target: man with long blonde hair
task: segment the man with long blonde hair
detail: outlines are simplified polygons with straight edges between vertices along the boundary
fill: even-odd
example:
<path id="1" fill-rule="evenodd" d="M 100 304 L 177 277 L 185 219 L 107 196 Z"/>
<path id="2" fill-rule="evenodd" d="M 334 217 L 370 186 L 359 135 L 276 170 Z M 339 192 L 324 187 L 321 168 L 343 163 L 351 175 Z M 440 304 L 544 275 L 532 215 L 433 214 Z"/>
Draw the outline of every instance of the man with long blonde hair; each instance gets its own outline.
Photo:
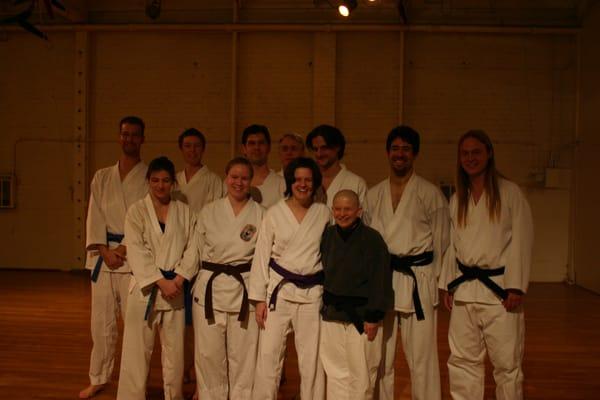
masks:
<path id="1" fill-rule="evenodd" d="M 496 399 L 523 399 L 522 383 L 523 379 L 522 364 L 524 341 L 524 323 L 523 302 L 528 286 L 533 240 L 533 226 L 530 208 L 525 197 L 517 185 L 503 177 L 496 169 L 493 146 L 487 134 L 480 130 L 472 130 L 464 134 L 459 140 L 456 185 L 457 191 L 450 200 L 451 228 L 451 244 L 447 252 L 438 286 L 445 291 L 444 304 L 451 312 L 449 331 L 450 356 L 448 362 L 451 395 L 453 399 L 484 399 L 484 359 L 486 351 L 494 368 L 494 378 L 496 382 Z"/>

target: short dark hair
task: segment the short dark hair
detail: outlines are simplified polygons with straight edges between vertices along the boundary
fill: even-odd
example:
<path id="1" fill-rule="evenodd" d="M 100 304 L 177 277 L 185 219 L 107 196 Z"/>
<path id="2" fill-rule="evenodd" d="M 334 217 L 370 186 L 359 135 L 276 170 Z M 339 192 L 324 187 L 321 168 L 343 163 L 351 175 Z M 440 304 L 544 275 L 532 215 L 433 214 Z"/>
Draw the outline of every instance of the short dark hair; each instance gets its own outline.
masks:
<path id="1" fill-rule="evenodd" d="M 255 134 L 264 134 L 267 144 L 271 145 L 271 139 L 269 131 L 267 127 L 263 125 L 253 124 L 244 129 L 243 131 L 241 140 L 243 145 L 246 145 L 248 136 Z"/>
<path id="2" fill-rule="evenodd" d="M 144 135 L 145 127 L 145 125 L 143 121 L 140 117 L 134 116 L 126 116 L 120 120 L 119 125 L 119 132 L 120 130 L 122 125 L 125 123 L 139 126 L 141 129 L 142 136 Z"/>
<path id="3" fill-rule="evenodd" d="M 173 182 L 176 182 L 176 177 L 175 168 L 173 162 L 165 156 L 160 156 L 160 157 L 153 159 L 150 163 L 148 167 L 146 175 L 146 179 L 149 180 L 152 173 L 160 171 L 166 171 L 170 176 Z"/>
<path id="4" fill-rule="evenodd" d="M 231 168 L 236 165 L 243 165 L 247 167 L 249 169 L 250 173 L 250 179 L 254 178 L 253 177 L 253 169 L 252 165 L 246 158 L 242 157 L 235 157 L 226 164 L 225 170 L 225 174 L 227 175 Z"/>
<path id="5" fill-rule="evenodd" d="M 312 170 L 313 184 L 313 188 L 312 197 L 314 198 L 315 194 L 318 189 L 322 184 L 322 175 L 317 164 L 313 159 L 306 157 L 300 157 L 291 161 L 285 169 L 284 171 L 284 175 L 286 186 L 286 190 L 284 194 L 286 197 L 290 197 L 292 195 L 292 191 L 291 187 L 295 182 L 295 171 L 300 168 L 306 168 Z"/>
<path id="6" fill-rule="evenodd" d="M 306 145 L 310 150 L 314 151 L 312 143 L 313 139 L 319 136 L 321 136 L 325 142 L 328 147 L 338 147 L 338 160 L 342 159 L 344 155 L 345 147 L 346 142 L 344 136 L 341 131 L 337 128 L 333 126 L 324 124 L 316 127 L 309 133 L 306 139 Z"/>
<path id="7" fill-rule="evenodd" d="M 206 140 L 204 134 L 198 130 L 194 128 L 189 128 L 184 131 L 179 135 L 178 140 L 178 144 L 180 149 L 181 149 L 183 144 L 183 140 L 187 137 L 193 136 L 198 137 L 204 149 L 206 146 Z"/>
<path id="8" fill-rule="evenodd" d="M 418 132 L 412 128 L 403 124 L 392 129 L 388 135 L 386 141 L 386 151 L 389 153 L 393 141 L 398 138 L 411 145 L 412 147 L 413 154 L 418 155 L 420 148 L 420 137 Z"/>

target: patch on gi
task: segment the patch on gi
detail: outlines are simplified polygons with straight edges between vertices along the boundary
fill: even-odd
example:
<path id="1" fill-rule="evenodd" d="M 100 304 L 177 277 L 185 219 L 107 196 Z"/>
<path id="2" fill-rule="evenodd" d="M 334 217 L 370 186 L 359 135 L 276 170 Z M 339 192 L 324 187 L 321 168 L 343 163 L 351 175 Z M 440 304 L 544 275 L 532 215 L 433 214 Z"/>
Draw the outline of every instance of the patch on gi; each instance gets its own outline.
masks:
<path id="1" fill-rule="evenodd" d="M 240 238 L 245 241 L 250 241 L 257 231 L 257 227 L 251 224 L 247 224 L 243 229 L 240 234 Z"/>

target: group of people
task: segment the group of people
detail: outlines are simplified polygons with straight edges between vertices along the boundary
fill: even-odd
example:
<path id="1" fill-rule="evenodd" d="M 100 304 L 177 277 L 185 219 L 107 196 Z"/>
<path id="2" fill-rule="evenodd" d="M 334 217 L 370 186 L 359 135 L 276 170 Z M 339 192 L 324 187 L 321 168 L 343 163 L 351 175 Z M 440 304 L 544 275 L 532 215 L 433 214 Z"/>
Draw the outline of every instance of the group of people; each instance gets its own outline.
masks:
<path id="1" fill-rule="evenodd" d="M 186 167 L 178 173 L 169 158 L 159 157 L 144 165 L 140 152 L 145 137 L 143 120 L 127 116 L 119 122 L 120 159 L 115 165 L 97 171 L 92 181 L 87 222 L 87 268 L 91 270 L 92 289 L 90 385 L 80 392 L 80 398 L 92 398 L 108 384 L 113 370 L 119 313 L 125 322 L 117 400 L 145 399 L 150 360 L 157 331 L 160 337 L 165 399 L 183 399 L 182 386 L 188 357 L 192 356 L 197 384 L 196 399 L 276 399 L 283 367 L 288 333 L 294 332 L 302 399 L 393 399 L 398 330 L 410 373 L 412 399 L 442 399 L 437 346 L 437 311 L 440 300 L 451 312 L 448 340 L 451 352 L 448 362 L 451 395 L 455 399 L 484 399 L 484 358 L 487 351 L 493 365 L 497 399 L 522 399 L 524 326 L 523 301 L 528 286 L 533 236 L 531 211 L 519 187 L 496 171 L 493 143 L 483 131 L 468 131 L 458 141 L 456 191 L 448 202 L 437 186 L 416 174 L 415 164 L 420 152 L 420 135 L 408 126 L 396 126 L 387 136 L 385 149 L 389 163 L 389 177 L 372 187 L 342 164 L 346 142 L 341 130 L 329 125 L 316 126 L 305 138 L 289 133 L 279 139 L 282 170 L 276 173 L 267 165 L 272 141 L 266 126 L 251 125 L 242 132 L 242 155 L 227 162 L 224 182 L 202 162 L 207 140 L 197 129 L 187 129 L 177 140 Z M 193 326 L 193 348 L 186 340 L 186 321 Z M 304 157 L 305 144 L 315 157 Z"/>

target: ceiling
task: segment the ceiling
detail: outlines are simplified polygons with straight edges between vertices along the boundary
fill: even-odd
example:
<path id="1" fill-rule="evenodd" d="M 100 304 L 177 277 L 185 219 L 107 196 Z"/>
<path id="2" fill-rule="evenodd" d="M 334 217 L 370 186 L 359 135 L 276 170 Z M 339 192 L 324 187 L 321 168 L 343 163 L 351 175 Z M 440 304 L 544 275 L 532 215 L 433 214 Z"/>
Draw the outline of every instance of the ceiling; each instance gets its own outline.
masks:
<path id="1" fill-rule="evenodd" d="M 599 1 L 595 0 L 373 0 L 358 0 L 358 6 L 348 19 L 340 17 L 336 9 L 339 0 L 62 0 L 67 12 L 54 9 L 54 19 L 50 17 L 43 0 L 0 0 L 0 20 L 17 14 L 34 2 L 33 14 L 27 19 L 33 24 L 65 24 L 76 23 L 99 24 L 143 24 L 148 23 L 193 24 L 250 23 L 305 24 L 397 24 L 406 22 L 411 25 L 464 25 L 542 27 L 579 27 L 583 18 Z M 160 15 L 152 20 L 146 13 L 146 5 L 160 2 Z"/>

